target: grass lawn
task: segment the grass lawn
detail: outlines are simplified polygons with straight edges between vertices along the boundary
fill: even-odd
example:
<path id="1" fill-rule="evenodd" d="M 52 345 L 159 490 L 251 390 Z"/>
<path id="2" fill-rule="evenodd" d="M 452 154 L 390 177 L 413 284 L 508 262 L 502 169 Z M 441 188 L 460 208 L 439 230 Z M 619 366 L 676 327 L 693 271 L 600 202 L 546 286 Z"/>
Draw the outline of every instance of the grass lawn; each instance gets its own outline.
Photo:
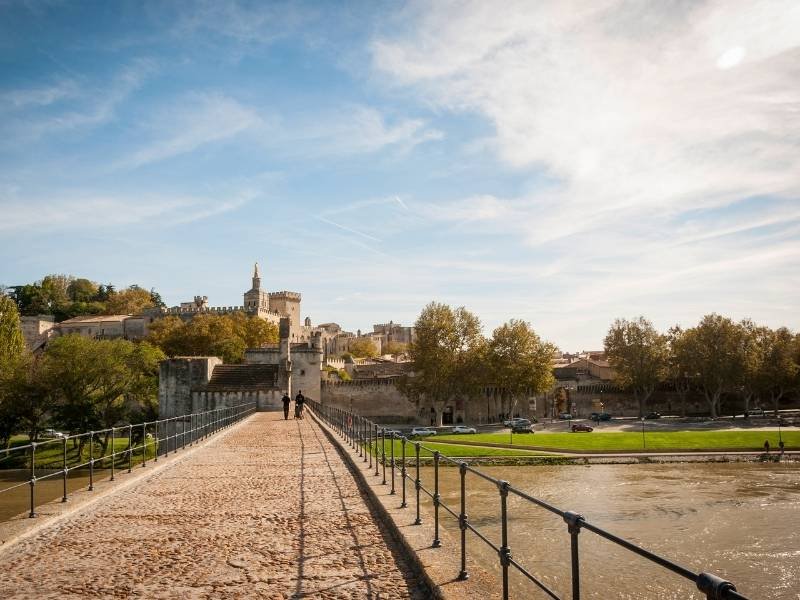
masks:
<path id="1" fill-rule="evenodd" d="M 771 449 L 777 450 L 779 439 L 777 430 L 773 431 L 691 431 L 645 432 L 646 451 L 737 450 L 763 450 L 764 441 L 769 440 Z M 538 432 L 534 434 L 513 434 L 513 445 L 532 446 L 557 450 L 612 452 L 619 451 L 643 451 L 642 434 L 638 432 L 544 433 Z M 500 444 L 509 445 L 511 435 L 507 432 L 469 435 L 454 435 L 438 436 L 439 439 Z M 782 430 L 782 437 L 786 450 L 800 449 L 800 431 L 790 431 Z"/>
<path id="2" fill-rule="evenodd" d="M 433 451 L 438 451 L 442 454 L 451 457 L 492 457 L 525 456 L 549 455 L 549 453 L 536 451 L 528 451 L 521 449 L 514 449 L 471 446 L 457 446 L 450 444 L 440 444 L 430 441 L 421 441 L 425 448 L 420 448 L 420 457 L 433 457 Z M 400 440 L 394 440 L 395 460 L 400 459 L 402 450 Z M 406 443 L 406 458 L 413 458 L 415 454 L 415 449 L 412 443 Z M 386 457 L 390 456 L 392 442 L 388 439 L 385 443 Z"/>
<path id="3" fill-rule="evenodd" d="M 77 454 L 79 449 L 77 445 L 73 446 L 73 441 L 69 440 L 67 444 L 67 466 L 70 468 L 86 462 L 90 459 L 90 452 L 93 452 L 96 468 L 110 468 L 111 454 L 115 452 L 115 466 L 128 466 L 128 455 L 123 453 L 128 447 L 128 437 L 115 437 L 113 449 L 110 440 L 104 454 L 101 444 L 95 440 L 93 450 L 88 443 L 84 444 L 81 455 Z M 36 469 L 51 468 L 59 469 L 63 467 L 63 441 L 59 439 L 38 441 L 36 452 Z M 28 436 L 14 436 L 11 440 L 12 451 L 8 453 L 0 453 L 0 469 L 30 468 L 30 449 L 13 451 L 13 448 L 27 445 L 29 441 Z M 155 455 L 156 443 L 151 438 L 147 443 L 146 458 L 150 461 Z M 131 464 L 139 464 L 142 460 L 142 449 L 139 441 L 134 451 Z"/>

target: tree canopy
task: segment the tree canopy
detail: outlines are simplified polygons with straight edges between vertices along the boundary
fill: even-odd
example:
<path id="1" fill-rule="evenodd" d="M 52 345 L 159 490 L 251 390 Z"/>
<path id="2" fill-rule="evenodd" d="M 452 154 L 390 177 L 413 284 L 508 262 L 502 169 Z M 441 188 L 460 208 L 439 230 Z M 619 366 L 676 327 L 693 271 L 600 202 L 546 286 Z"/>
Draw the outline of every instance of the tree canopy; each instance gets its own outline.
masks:
<path id="1" fill-rule="evenodd" d="M 633 320 L 616 319 L 610 328 L 604 340 L 605 350 L 616 381 L 620 387 L 631 390 L 637 402 L 640 418 L 644 415 L 646 403 L 658 385 L 667 378 L 669 363 L 669 348 L 667 336 L 660 334 L 648 320 L 641 316 Z"/>
<path id="2" fill-rule="evenodd" d="M 169 316 L 150 323 L 147 341 L 161 349 L 167 356 L 218 356 L 226 363 L 238 363 L 243 361 L 245 349 L 278 342 L 278 329 L 275 324 L 241 312 L 235 312 L 222 315 L 208 314 L 198 314 L 190 321 L 186 322 L 176 316 Z"/>
<path id="3" fill-rule="evenodd" d="M 51 274 L 36 282 L 10 288 L 20 314 L 27 315 L 45 314 L 54 316 L 57 322 L 78 316 L 104 314 L 136 314 L 148 308 L 163 306 L 163 302 L 159 294 L 154 290 L 147 291 L 136 285 L 132 285 L 120 291 L 112 284 L 99 284 L 89 279 L 60 274 Z"/>
<path id="4" fill-rule="evenodd" d="M 379 353 L 376 345 L 370 338 L 356 338 L 349 341 L 348 348 L 351 355 L 358 358 L 372 358 L 377 357 Z"/>

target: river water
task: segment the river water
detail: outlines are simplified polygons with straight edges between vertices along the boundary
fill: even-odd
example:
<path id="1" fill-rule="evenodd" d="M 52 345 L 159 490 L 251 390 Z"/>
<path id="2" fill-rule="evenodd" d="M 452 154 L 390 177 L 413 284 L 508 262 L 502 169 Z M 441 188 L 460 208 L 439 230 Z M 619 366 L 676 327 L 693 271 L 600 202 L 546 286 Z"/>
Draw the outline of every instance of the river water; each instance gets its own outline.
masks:
<path id="1" fill-rule="evenodd" d="M 752 599 L 800 600 L 800 464 L 695 464 L 481 467 L 483 471 L 557 507 L 581 513 L 590 522 L 692 570 L 714 573 L 735 583 L 738 591 Z M 668 599 L 704 598 L 691 583 L 583 529 L 580 535 L 582 598 Z M 509 499 L 509 544 L 514 558 L 563 598 L 571 598 L 570 544 L 565 522 L 559 517 L 510 494 Z M 500 543 L 499 496 L 496 486 L 468 473 L 467 512 L 470 522 L 499 547 Z M 441 499 L 459 513 L 459 474 L 456 468 L 440 468 Z M 498 555 L 469 531 L 467 556 L 499 574 Z M 511 568 L 511 597 L 521 599 L 548 597 Z M 441 520 L 455 544 L 458 538 L 457 521 L 441 510 Z M 433 490 L 433 468 L 423 468 L 423 486 Z M 430 517 L 424 526 L 433 528 Z"/>
<path id="2" fill-rule="evenodd" d="M 25 483 L 29 480 L 29 470 L 2 470 L 0 474 L 0 522 L 8 520 L 22 513 L 30 512 L 30 486 Z M 53 471 L 37 470 L 37 477 L 46 477 L 37 481 L 35 487 L 35 506 L 63 497 L 63 479 L 60 471 Z M 88 488 L 89 480 L 89 474 L 86 469 L 70 471 L 67 481 L 68 494 L 82 488 Z M 110 477 L 110 470 L 94 469 L 94 482 Z"/>

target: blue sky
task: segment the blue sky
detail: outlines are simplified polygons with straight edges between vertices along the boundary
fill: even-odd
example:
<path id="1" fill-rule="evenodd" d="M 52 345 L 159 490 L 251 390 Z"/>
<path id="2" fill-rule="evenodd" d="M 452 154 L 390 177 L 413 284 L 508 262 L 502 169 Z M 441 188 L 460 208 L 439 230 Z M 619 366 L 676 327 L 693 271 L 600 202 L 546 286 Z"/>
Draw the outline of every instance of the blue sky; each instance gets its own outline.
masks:
<path id="1" fill-rule="evenodd" d="M 30 282 L 50 273 L 70 273 L 120 285 L 134 283 L 158 289 L 170 306 L 204 293 L 212 304 L 239 305 L 257 259 L 266 287 L 303 292 L 303 313 L 316 322 L 335 321 L 352 330 L 391 320 L 410 324 L 431 299 L 466 306 L 481 317 L 487 332 L 509 318 L 521 318 L 565 350 L 597 348 L 613 318 L 646 315 L 658 326 L 691 325 L 709 311 L 800 329 L 800 4 L 793 1 L 659 3 L 655 6 L 610 0 L 587 3 L 508 2 L 499 13 L 490 2 L 383 3 L 147 2 L 0 1 L 0 284 Z"/>

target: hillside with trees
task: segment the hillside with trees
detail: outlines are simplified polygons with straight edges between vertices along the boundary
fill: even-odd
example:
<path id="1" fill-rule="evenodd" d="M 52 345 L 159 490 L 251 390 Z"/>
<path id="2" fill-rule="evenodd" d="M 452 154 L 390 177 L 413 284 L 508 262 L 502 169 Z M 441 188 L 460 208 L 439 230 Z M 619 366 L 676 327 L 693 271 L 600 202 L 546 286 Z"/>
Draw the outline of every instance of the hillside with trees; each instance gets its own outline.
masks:
<path id="1" fill-rule="evenodd" d="M 113 284 L 103 284 L 71 275 L 51 274 L 33 283 L 7 288 L 7 292 L 14 301 L 21 315 L 53 315 L 57 322 L 78 316 L 112 314 L 138 314 L 144 309 L 165 306 L 160 296 L 153 288 L 149 291 L 137 285 L 118 290 Z"/>

